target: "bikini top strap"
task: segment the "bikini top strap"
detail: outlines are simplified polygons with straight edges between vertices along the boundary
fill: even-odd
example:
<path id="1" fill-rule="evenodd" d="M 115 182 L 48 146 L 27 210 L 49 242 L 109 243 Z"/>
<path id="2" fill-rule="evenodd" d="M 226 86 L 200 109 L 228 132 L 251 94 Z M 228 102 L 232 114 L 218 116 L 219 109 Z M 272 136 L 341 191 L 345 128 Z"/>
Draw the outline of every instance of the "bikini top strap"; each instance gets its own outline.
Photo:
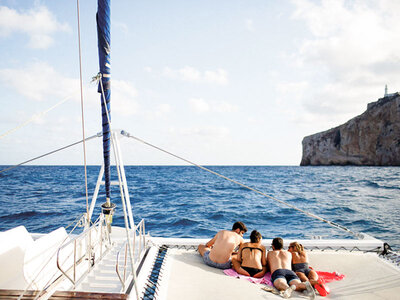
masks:
<path id="1" fill-rule="evenodd" d="M 260 248 L 256 247 L 244 247 L 243 246 L 242 251 L 245 249 L 250 249 L 251 253 L 253 249 L 254 249 L 258 250 L 262 252 L 264 251 Z"/>

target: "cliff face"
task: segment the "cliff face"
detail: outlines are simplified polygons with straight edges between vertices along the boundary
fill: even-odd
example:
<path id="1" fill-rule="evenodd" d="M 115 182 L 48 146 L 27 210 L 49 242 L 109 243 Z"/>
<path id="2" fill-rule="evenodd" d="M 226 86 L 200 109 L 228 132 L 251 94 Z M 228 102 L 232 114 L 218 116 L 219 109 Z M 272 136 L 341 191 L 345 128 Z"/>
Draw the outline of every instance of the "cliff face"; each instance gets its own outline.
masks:
<path id="1" fill-rule="evenodd" d="M 362 114 L 350 120 L 344 124 L 326 131 L 305 137 L 302 142 L 303 150 L 301 165 L 360 165 L 383 166 L 400 166 L 400 96 L 398 92 L 391 96 L 379 99 L 377 102 L 369 103 L 366 111 Z"/>

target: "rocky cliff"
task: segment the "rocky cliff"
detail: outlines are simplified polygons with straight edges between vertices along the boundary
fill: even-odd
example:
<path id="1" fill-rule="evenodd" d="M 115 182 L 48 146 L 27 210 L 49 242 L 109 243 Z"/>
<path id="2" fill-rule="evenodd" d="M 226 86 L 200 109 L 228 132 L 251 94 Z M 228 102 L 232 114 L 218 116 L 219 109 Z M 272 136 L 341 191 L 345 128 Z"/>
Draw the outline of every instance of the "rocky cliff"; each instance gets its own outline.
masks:
<path id="1" fill-rule="evenodd" d="M 400 93 L 395 93 L 368 104 L 367 110 L 362 114 L 350 120 L 344 124 L 326 131 L 305 137 L 302 142 L 303 150 L 301 165 L 359 165 L 382 166 L 400 166 Z"/>

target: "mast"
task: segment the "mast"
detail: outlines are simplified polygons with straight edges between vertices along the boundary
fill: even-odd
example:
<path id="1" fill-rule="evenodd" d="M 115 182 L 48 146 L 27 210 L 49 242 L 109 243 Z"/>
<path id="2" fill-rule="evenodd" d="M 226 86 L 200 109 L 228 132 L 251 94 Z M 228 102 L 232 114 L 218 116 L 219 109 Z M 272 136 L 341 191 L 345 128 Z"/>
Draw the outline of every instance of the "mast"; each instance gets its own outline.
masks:
<path id="1" fill-rule="evenodd" d="M 111 209 L 115 208 L 115 204 L 111 203 L 110 198 L 110 152 L 111 142 L 110 144 L 111 134 L 110 125 L 111 119 L 110 98 L 111 94 L 110 61 L 110 54 L 111 50 L 110 45 L 110 0 L 98 0 L 98 10 L 96 16 L 97 25 L 98 41 L 99 64 L 101 77 L 99 82 L 98 91 L 101 95 L 102 119 L 103 145 L 104 169 L 105 188 L 106 196 L 106 202 L 102 206 L 104 213 L 110 217 L 109 223 L 111 223 L 112 213 Z"/>

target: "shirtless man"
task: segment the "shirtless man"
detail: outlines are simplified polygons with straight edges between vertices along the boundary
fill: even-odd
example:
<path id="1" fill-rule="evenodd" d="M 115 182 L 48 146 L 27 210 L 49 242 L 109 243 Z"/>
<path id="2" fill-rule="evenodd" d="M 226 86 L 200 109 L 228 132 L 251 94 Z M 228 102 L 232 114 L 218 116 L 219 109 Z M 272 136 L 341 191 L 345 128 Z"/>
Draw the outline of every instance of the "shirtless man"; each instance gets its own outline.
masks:
<path id="1" fill-rule="evenodd" d="M 283 291 L 282 297 L 289 298 L 294 290 L 301 291 L 307 290 L 307 293 L 310 299 L 315 299 L 315 293 L 313 288 L 309 282 L 302 283 L 297 276 L 291 269 L 292 254 L 289 252 L 283 249 L 283 239 L 278 237 L 273 239 L 272 244 L 272 249 L 274 250 L 268 252 L 267 256 L 267 260 L 270 270 L 271 274 L 271 280 L 273 284 L 279 291 Z"/>
<path id="2" fill-rule="evenodd" d="M 235 249 L 243 243 L 243 235 L 247 230 L 246 226 L 241 222 L 234 223 L 231 231 L 226 230 L 222 230 L 217 233 L 211 240 L 204 245 L 199 245 L 198 250 L 202 257 L 205 263 L 210 266 L 222 269 L 228 269 L 232 267 L 232 255 Z"/>

